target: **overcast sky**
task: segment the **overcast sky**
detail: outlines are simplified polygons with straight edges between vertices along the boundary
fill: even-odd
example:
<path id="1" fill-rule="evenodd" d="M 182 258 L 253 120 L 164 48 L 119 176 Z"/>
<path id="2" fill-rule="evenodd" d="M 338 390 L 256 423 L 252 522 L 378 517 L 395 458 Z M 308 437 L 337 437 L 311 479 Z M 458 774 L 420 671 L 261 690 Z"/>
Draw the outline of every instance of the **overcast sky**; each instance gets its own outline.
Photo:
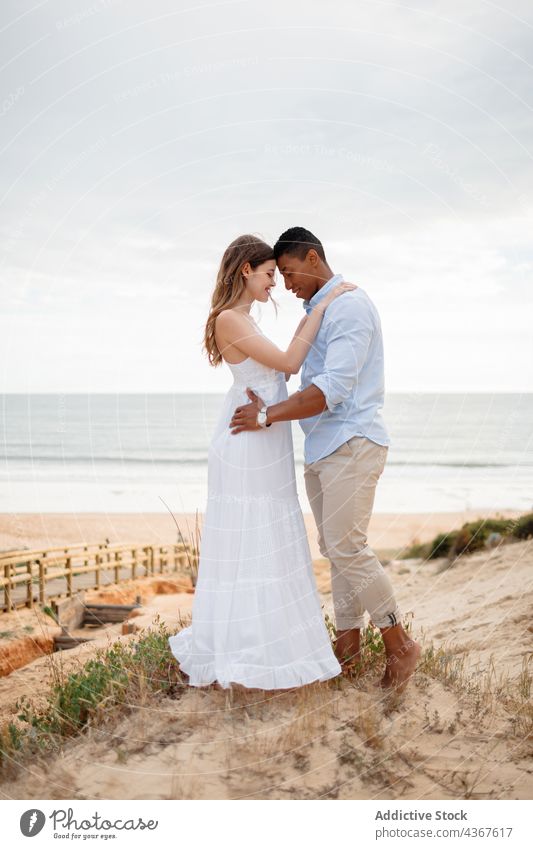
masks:
<path id="1" fill-rule="evenodd" d="M 458 0 L 393 2 L 350 0 L 249 0 L 209 3 L 177 0 L 11 0 L 3 0 L 0 15 L 1 319 L 1 392 L 225 391 L 232 381 L 228 368 L 210 368 L 200 346 L 218 262 L 227 244 L 239 234 L 253 231 L 272 243 L 287 226 L 304 225 L 321 237 L 332 269 L 364 287 L 380 310 L 385 338 L 386 380 L 388 391 L 525 391 L 533 389 L 532 198 L 533 8 L 529 0 L 496 3 Z M 302 314 L 302 302 L 287 293 L 280 277 L 275 296 L 281 307 L 277 320 L 270 304 L 253 307 L 264 331 L 285 348 Z"/>

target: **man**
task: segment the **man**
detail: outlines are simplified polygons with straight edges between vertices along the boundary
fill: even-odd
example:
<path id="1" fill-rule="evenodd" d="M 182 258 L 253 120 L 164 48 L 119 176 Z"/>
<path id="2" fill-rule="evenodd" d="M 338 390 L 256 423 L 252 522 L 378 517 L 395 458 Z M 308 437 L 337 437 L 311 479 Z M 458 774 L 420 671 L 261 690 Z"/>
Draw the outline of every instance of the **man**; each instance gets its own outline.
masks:
<path id="1" fill-rule="evenodd" d="M 391 582 L 376 556 L 367 543 L 367 530 L 373 506 L 376 485 L 384 467 L 388 451 L 389 439 L 381 414 L 384 397 L 384 369 L 381 327 L 377 310 L 365 291 L 359 287 L 340 296 L 327 307 L 320 329 L 302 367 L 300 389 L 285 401 L 269 406 L 258 420 L 263 401 L 250 389 L 246 390 L 251 403 L 237 408 L 230 423 L 232 434 L 277 422 L 298 419 L 305 434 L 305 461 L 304 470 L 306 489 L 318 530 L 320 552 L 330 560 L 333 599 L 337 632 L 335 650 L 340 663 L 357 664 L 360 659 L 360 630 L 364 625 L 364 610 L 368 611 L 375 626 L 380 628 L 387 654 L 386 670 L 381 683 L 383 687 L 403 688 L 414 670 L 420 653 L 420 646 L 409 637 L 402 625 Z M 286 287 L 302 300 L 308 313 L 343 276 L 332 273 L 320 240 L 304 227 L 293 227 L 282 234 L 274 247 L 275 258 Z"/>

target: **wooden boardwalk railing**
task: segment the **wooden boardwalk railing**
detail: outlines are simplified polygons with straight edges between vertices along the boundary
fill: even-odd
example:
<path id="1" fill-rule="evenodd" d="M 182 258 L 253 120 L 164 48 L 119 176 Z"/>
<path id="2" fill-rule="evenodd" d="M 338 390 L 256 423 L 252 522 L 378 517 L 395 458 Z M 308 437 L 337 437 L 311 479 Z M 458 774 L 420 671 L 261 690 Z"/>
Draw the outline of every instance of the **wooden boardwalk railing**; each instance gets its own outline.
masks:
<path id="1" fill-rule="evenodd" d="M 44 606 L 49 600 L 64 596 L 71 596 L 81 589 L 98 589 L 107 584 L 148 575 L 176 573 L 189 574 L 195 584 L 198 559 L 198 550 L 186 542 L 161 546 L 140 546 L 136 545 L 97 543 L 47 549 L 11 551 L 0 555 L 0 590 L 4 594 L 0 610 L 4 612 L 23 607 L 32 607 L 36 603 Z"/>

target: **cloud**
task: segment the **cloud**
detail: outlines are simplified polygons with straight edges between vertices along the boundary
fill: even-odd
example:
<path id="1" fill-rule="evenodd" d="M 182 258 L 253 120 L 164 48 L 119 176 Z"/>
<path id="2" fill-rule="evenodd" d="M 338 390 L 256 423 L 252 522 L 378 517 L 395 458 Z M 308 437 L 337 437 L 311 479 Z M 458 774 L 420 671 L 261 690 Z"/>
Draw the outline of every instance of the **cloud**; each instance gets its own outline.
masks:
<path id="1" fill-rule="evenodd" d="M 62 2 L 35 8 L 20 18 L 17 3 L 5 3 L 7 64 L 3 76 L 2 282 L 5 363 L 3 389 L 16 391 L 30 384 L 47 391 L 80 388 L 80 373 L 91 388 L 223 391 L 231 378 L 208 367 L 199 348 L 218 263 L 226 245 L 240 232 L 258 232 L 271 242 L 289 225 L 301 223 L 319 233 L 335 268 L 365 287 L 378 304 L 387 331 L 388 389 L 493 386 L 524 389 L 532 376 L 521 367 L 529 336 L 522 318 L 529 303 L 532 161 L 526 144 L 531 133 L 530 50 L 523 3 L 515 2 L 500 10 L 482 3 L 432 2 L 420 5 L 337 1 L 334 16 L 325 4 L 292 5 L 243 2 L 198 5 L 115 0 Z M 264 327 L 284 347 L 301 316 L 301 305 L 287 296 L 278 322 L 262 307 Z M 76 347 L 73 355 L 65 355 L 64 337 Z M 464 363 L 476 361 L 476 375 Z M 106 338 L 94 332 L 105 324 Z"/>

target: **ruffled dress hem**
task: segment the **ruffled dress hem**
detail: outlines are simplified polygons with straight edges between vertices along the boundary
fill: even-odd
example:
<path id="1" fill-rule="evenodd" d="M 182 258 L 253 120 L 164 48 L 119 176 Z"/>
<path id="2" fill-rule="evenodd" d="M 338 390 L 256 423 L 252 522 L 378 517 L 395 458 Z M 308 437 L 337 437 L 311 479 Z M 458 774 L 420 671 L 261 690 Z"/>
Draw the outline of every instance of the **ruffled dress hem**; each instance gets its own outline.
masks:
<path id="1" fill-rule="evenodd" d="M 197 687 L 208 686 L 216 681 L 226 690 L 233 684 L 239 684 L 248 688 L 269 690 L 294 688 L 316 681 L 324 681 L 339 675 L 343 670 L 332 652 L 332 660 L 298 660 L 287 664 L 270 667 L 248 663 L 229 662 L 221 669 L 221 663 L 214 661 L 198 665 L 192 661 L 190 649 L 190 635 L 187 628 L 168 639 L 172 653 L 178 662 L 181 670 L 189 676 L 188 685 Z"/>

